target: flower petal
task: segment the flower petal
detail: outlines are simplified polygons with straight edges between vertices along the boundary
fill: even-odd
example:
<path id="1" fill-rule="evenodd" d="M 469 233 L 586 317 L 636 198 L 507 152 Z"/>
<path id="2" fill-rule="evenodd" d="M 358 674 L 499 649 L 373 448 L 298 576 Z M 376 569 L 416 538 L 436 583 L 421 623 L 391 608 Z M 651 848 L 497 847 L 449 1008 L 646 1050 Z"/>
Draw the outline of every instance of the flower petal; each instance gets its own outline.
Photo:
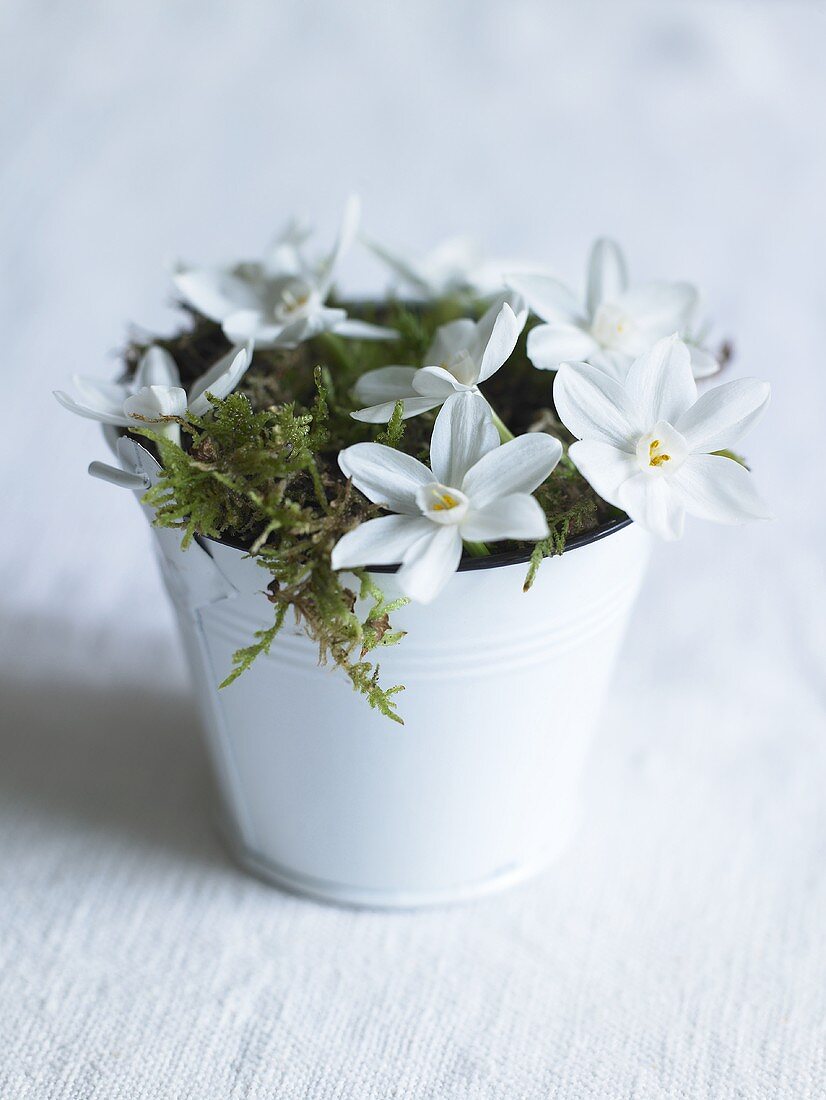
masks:
<path id="1" fill-rule="evenodd" d="M 223 320 L 222 327 L 224 334 L 231 343 L 242 343 L 253 338 L 259 347 L 273 347 L 285 328 L 284 324 L 267 322 L 264 315 L 261 311 L 252 309 L 234 311 Z"/>
<path id="2" fill-rule="evenodd" d="M 388 423 L 392 416 L 398 400 L 402 400 L 403 408 L 403 419 L 407 419 L 438 407 L 442 403 L 441 399 L 416 397 L 393 400 L 366 407 L 350 413 L 351 417 L 359 422 L 376 424 Z"/>
<path id="3" fill-rule="evenodd" d="M 619 490 L 623 483 L 641 471 L 635 456 L 608 443 L 592 439 L 587 439 L 573 443 L 569 449 L 569 456 L 580 472 L 600 497 L 609 503 L 619 507 Z"/>
<path id="4" fill-rule="evenodd" d="M 180 387 L 153 385 L 141 388 L 124 402 L 124 413 L 131 418 L 130 423 L 134 425 L 134 420 L 156 422 L 167 416 L 183 416 L 187 409 L 186 392 Z"/>
<path id="5" fill-rule="evenodd" d="M 354 400 L 368 404 L 375 404 L 386 401 L 394 401 L 407 397 L 418 396 L 412 382 L 417 370 L 413 367 L 392 365 L 368 371 L 359 377 L 352 390 Z"/>
<path id="6" fill-rule="evenodd" d="M 732 447 L 757 421 L 765 411 L 770 397 L 770 388 L 767 383 L 754 379 L 738 379 L 708 390 L 676 421 L 674 425 L 686 439 L 691 452 L 709 452 Z"/>
<path id="7" fill-rule="evenodd" d="M 431 532 L 434 526 L 424 516 L 398 515 L 386 515 L 365 522 L 345 534 L 333 548 L 331 559 L 332 566 L 335 570 L 375 565 L 387 565 L 401 562 L 417 541 Z"/>
<path id="8" fill-rule="evenodd" d="M 262 265 L 268 277 L 301 276 L 306 268 L 301 259 L 301 247 L 312 234 L 313 226 L 305 219 L 292 216 L 287 222 L 270 245 L 262 260 Z"/>
<path id="9" fill-rule="evenodd" d="M 674 540 L 682 535 L 684 520 L 684 509 L 679 497 L 672 489 L 673 479 L 641 471 L 623 483 L 619 490 L 618 505 L 640 526 L 666 540 Z"/>
<path id="10" fill-rule="evenodd" d="M 431 467 L 436 480 L 445 485 L 459 489 L 467 471 L 486 454 L 499 447 L 499 435 L 493 423 L 489 406 L 481 396 L 470 393 L 450 395 L 437 417 L 431 438 L 430 451 Z"/>
<path id="11" fill-rule="evenodd" d="M 459 526 L 439 526 L 432 524 L 433 533 L 417 541 L 406 555 L 403 565 L 395 576 L 401 590 L 409 597 L 421 603 L 428 603 L 443 589 L 455 572 L 461 558 L 462 542 Z"/>
<path id="12" fill-rule="evenodd" d="M 630 452 L 634 449 L 634 440 L 641 429 L 636 423 L 622 386 L 598 367 L 585 363 L 563 363 L 557 373 L 553 388 L 554 401 L 559 417 L 572 434 L 579 438 L 596 439 Z"/>
<path id="13" fill-rule="evenodd" d="M 188 409 L 194 416 L 204 416 L 212 409 L 206 394 L 211 393 L 215 398 L 222 399 L 229 395 L 236 387 L 252 362 L 253 346 L 250 342 L 244 347 L 235 347 L 215 363 L 212 368 L 195 381 L 190 391 L 188 399 Z"/>
<path id="14" fill-rule="evenodd" d="M 389 341 L 396 341 L 399 337 L 399 332 L 389 327 L 376 325 L 362 320 L 347 317 L 333 326 L 333 331 L 337 334 L 350 339 Z"/>
<path id="15" fill-rule="evenodd" d="M 599 367 L 608 375 L 621 383 L 625 382 L 628 372 L 633 361 L 633 357 L 616 349 L 603 348 L 588 357 L 588 361 L 592 366 Z"/>
<path id="16" fill-rule="evenodd" d="M 433 340 L 425 355 L 425 363 L 429 365 L 442 366 L 448 363 L 456 356 L 463 351 L 468 351 L 473 348 L 476 337 L 477 327 L 475 322 L 468 318 L 461 318 L 438 327 Z"/>
<path id="17" fill-rule="evenodd" d="M 477 242 L 467 236 L 453 236 L 442 241 L 421 258 L 418 264 L 418 270 L 425 279 L 432 297 L 436 297 L 469 292 L 475 290 L 475 273 L 482 263 L 482 257 Z"/>
<path id="18" fill-rule="evenodd" d="M 318 283 L 318 290 L 323 300 L 326 298 L 333 280 L 336 268 L 343 257 L 352 245 L 356 236 L 361 214 L 361 205 L 359 197 L 352 193 L 346 201 L 341 223 L 335 243 L 329 255 L 323 265 L 322 273 Z"/>
<path id="19" fill-rule="evenodd" d="M 80 403 L 63 391 L 53 391 L 55 397 L 63 407 L 82 417 L 104 423 L 119 426 L 127 426 L 134 425 L 134 421 L 130 420 L 126 415 L 112 411 L 104 410 Z"/>
<path id="20" fill-rule="evenodd" d="M 690 356 L 686 346 L 676 334 L 657 341 L 652 348 L 635 360 L 628 372 L 625 389 L 630 405 L 636 414 L 640 426 L 644 431 L 658 421 L 665 420 L 675 425 L 680 416 L 697 400 L 697 388 L 691 371 Z"/>
<path id="21" fill-rule="evenodd" d="M 635 325 L 646 333 L 650 340 L 664 337 L 670 333 L 690 331 L 699 300 L 698 292 L 693 285 L 683 282 L 655 282 L 634 287 L 621 294 L 616 304 L 633 318 Z"/>
<path id="22" fill-rule="evenodd" d="M 622 252 L 617 243 L 607 238 L 600 238 L 594 244 L 591 251 L 588 267 L 587 290 L 587 307 L 589 316 L 592 318 L 602 301 L 615 301 L 626 289 L 628 281 L 626 263 Z"/>
<path id="23" fill-rule="evenodd" d="M 272 346 L 291 348 L 297 347 L 301 343 L 325 332 L 336 330 L 341 323 L 346 319 L 346 311 L 338 308 L 321 307 L 305 317 L 299 319 L 282 327 Z M 255 336 L 256 343 L 261 343 L 262 336 Z"/>
<path id="24" fill-rule="evenodd" d="M 433 474 L 425 465 L 406 453 L 381 444 L 371 443 L 359 443 L 342 450 L 339 455 L 339 465 L 343 472 L 368 499 L 393 511 L 405 514 L 420 515 L 420 510 L 416 502 L 416 492 L 421 486 L 433 483 Z"/>
<path id="25" fill-rule="evenodd" d="M 523 311 L 517 316 L 506 301 L 496 315 L 490 334 L 481 353 L 477 378 L 477 382 L 483 382 L 493 375 L 510 358 L 527 318 L 527 311 Z M 480 322 L 481 334 L 485 331 L 487 314 Z"/>
<path id="26" fill-rule="evenodd" d="M 461 525 L 462 538 L 473 541 L 495 541 L 505 539 L 519 539 L 538 540 L 548 536 L 549 530 L 546 516 L 537 500 L 528 493 L 514 493 L 494 500 L 481 508 L 472 510 Z"/>
<path id="27" fill-rule="evenodd" d="M 182 268 L 172 274 L 173 282 L 185 300 L 203 315 L 219 323 L 231 314 L 241 310 L 259 310 L 262 304 L 262 295 L 256 282 L 242 278 L 231 270 L 219 268 L 188 269 Z"/>
<path id="28" fill-rule="evenodd" d="M 426 275 L 415 261 L 361 234 L 360 239 L 362 243 L 398 275 L 418 292 L 424 296 L 428 296 L 438 294 L 440 288 L 432 287 Z"/>
<path id="29" fill-rule="evenodd" d="M 485 349 L 489 343 L 498 319 L 504 305 L 508 305 L 517 318 L 524 313 L 524 318 L 521 323 L 523 328 L 528 314 L 527 304 L 522 296 L 511 290 L 506 290 L 496 296 L 480 319 L 474 326 L 473 337 L 467 347 L 470 349 L 475 362 L 480 365 Z"/>
<path id="30" fill-rule="evenodd" d="M 562 362 L 588 359 L 591 355 L 599 350 L 599 345 L 587 331 L 572 324 L 554 322 L 554 323 L 538 325 L 529 331 L 527 339 L 527 354 L 536 368 L 542 370 L 556 370 Z"/>
<path id="31" fill-rule="evenodd" d="M 721 364 L 714 354 L 697 344 L 687 342 L 691 359 L 692 372 L 695 379 L 703 379 L 716 375 L 721 369 Z"/>
<path id="32" fill-rule="evenodd" d="M 462 383 L 448 370 L 439 366 L 427 366 L 416 371 L 413 381 L 414 390 L 421 396 L 432 398 L 442 402 L 455 393 L 468 390 L 466 386 Z"/>
<path id="33" fill-rule="evenodd" d="M 146 350 L 140 360 L 135 376 L 134 388 L 138 389 L 153 385 L 180 386 L 180 375 L 174 359 L 170 353 L 163 348 L 153 345 Z"/>
<path id="34" fill-rule="evenodd" d="M 74 374 L 72 380 L 76 391 L 86 404 L 91 408 L 114 415 L 122 414 L 123 401 L 134 391 L 135 387 L 132 383 L 122 383 L 101 381 L 92 377 Z"/>
<path id="35" fill-rule="evenodd" d="M 768 508 L 755 489 L 752 475 L 736 461 L 723 456 L 703 454 L 689 456 L 671 479 L 675 494 L 687 512 L 698 517 L 725 524 L 741 524 L 752 520 L 772 518 Z"/>
<path id="36" fill-rule="evenodd" d="M 562 446 L 558 440 L 543 433 L 529 433 L 518 437 L 488 452 L 469 469 L 460 487 L 470 499 L 473 510 L 480 509 L 495 499 L 515 493 L 531 493 L 545 481 L 557 464 L 562 454 Z"/>
<path id="37" fill-rule="evenodd" d="M 584 322 L 582 307 L 573 291 L 558 279 L 548 276 L 526 273 L 508 275 L 505 280 L 507 286 L 514 290 L 524 298 L 533 313 L 543 321 L 580 324 Z"/>

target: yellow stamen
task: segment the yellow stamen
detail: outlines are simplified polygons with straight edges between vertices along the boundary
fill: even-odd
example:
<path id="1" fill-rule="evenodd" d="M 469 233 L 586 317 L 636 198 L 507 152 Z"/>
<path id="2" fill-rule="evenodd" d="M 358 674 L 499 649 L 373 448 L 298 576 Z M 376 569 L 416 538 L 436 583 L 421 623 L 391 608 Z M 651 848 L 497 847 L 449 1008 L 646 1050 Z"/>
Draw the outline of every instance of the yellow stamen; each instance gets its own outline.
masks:
<path id="1" fill-rule="evenodd" d="M 431 510 L 438 511 L 451 509 L 459 505 L 459 501 L 447 493 L 442 493 L 440 494 L 436 494 L 436 503 L 433 504 Z"/>
<path id="2" fill-rule="evenodd" d="M 295 310 L 304 306 L 309 301 L 309 294 L 305 292 L 296 295 L 286 289 L 283 294 L 283 298 L 285 305 L 288 310 Z"/>
<path id="3" fill-rule="evenodd" d="M 666 453 L 655 453 L 661 442 L 658 438 L 649 443 L 649 465 L 657 467 L 671 460 L 671 456 Z"/>

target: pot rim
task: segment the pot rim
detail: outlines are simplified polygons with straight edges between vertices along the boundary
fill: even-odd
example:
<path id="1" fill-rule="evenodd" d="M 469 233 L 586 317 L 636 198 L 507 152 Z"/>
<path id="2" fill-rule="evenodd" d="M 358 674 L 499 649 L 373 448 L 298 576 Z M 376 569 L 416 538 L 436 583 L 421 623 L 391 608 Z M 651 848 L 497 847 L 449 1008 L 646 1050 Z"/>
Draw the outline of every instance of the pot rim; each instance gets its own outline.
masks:
<path id="1" fill-rule="evenodd" d="M 493 553 L 485 557 L 463 557 L 458 567 L 459 572 L 474 571 L 529 563 L 533 549 Z M 565 541 L 562 554 L 597 542 L 631 525 L 633 521 L 627 515 L 606 522 L 591 531 L 575 535 Z M 248 547 L 242 545 L 236 540 L 198 535 L 194 538 L 201 543 L 213 543 L 248 553 Z M 400 564 L 368 566 L 363 567 L 365 571 L 378 574 L 392 574 L 398 571 Z"/>

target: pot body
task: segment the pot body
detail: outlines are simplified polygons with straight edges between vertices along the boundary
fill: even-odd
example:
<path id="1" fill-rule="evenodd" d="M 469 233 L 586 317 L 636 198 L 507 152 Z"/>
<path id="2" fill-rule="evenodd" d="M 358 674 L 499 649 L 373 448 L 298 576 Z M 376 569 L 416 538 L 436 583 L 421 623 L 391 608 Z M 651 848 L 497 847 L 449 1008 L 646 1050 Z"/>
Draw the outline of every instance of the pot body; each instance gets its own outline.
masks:
<path id="1" fill-rule="evenodd" d="M 291 623 L 286 624 L 270 651 L 229 687 L 217 690 L 232 665 L 232 654 L 272 621 L 272 608 L 262 594 L 268 575 L 239 550 L 207 540 L 181 553 L 175 533 L 156 529 L 162 569 L 176 609 L 195 680 L 229 836 L 241 863 L 277 884 L 330 902 L 383 907 L 406 907 L 461 900 L 506 886 L 539 870 L 563 850 L 577 824 L 582 768 L 647 557 L 647 537 L 633 524 L 543 563 L 531 591 L 523 593 L 525 564 L 458 572 L 434 604 L 407 606 L 393 615 L 393 626 L 409 632 L 399 645 L 375 651 L 384 685 L 403 683 L 406 690 L 397 697 L 404 728 L 371 710 L 340 670 L 318 668 L 316 647 Z M 373 576 L 389 598 L 397 593 L 393 573 Z"/>

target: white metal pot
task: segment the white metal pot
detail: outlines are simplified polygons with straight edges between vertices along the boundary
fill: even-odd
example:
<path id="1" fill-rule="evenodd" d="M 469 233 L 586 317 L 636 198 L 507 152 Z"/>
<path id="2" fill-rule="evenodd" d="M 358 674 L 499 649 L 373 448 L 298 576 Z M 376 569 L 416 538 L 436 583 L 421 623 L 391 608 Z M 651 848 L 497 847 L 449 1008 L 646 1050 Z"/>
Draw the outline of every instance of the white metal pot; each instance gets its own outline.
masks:
<path id="1" fill-rule="evenodd" d="M 155 529 L 164 579 L 174 602 L 196 684 L 228 833 L 240 862 L 274 883 L 327 901 L 371 906 L 406 907 L 462 900 L 505 887 L 538 871 L 565 849 L 579 818 L 581 771 L 647 557 L 647 537 L 629 523 L 571 543 L 562 556 L 544 562 L 530 592 L 522 593 L 526 563 L 494 565 L 481 559 L 456 574 L 433 605 L 410 605 L 394 614 L 394 626 L 409 632 L 398 646 L 378 651 L 383 683 L 406 685 L 398 700 L 404 728 L 373 711 L 339 670 L 318 668 L 316 648 L 292 623 L 286 624 L 270 651 L 228 688 L 216 688 L 231 667 L 232 654 L 272 621 L 273 609 L 262 594 L 268 576 L 238 549 L 206 539 L 182 553 L 177 532 Z M 154 475 L 149 454 L 130 439 L 119 444 L 122 465 L 149 482 Z M 377 573 L 374 579 L 389 597 L 398 594 L 393 573 Z"/>

